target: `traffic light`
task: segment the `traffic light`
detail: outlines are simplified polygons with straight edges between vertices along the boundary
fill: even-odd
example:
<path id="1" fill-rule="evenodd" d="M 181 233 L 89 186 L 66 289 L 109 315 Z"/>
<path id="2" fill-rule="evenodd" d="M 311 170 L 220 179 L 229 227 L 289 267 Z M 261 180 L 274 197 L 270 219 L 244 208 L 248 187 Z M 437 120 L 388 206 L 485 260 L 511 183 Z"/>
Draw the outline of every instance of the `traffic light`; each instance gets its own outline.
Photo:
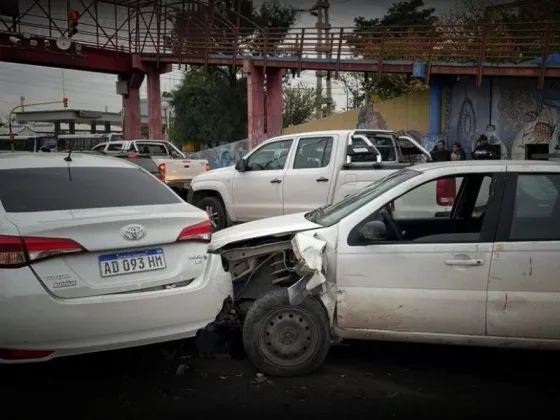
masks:
<path id="1" fill-rule="evenodd" d="M 67 97 L 63 97 L 62 100 L 64 108 L 67 108 L 68 106 L 68 99 Z"/>
<path id="2" fill-rule="evenodd" d="M 68 10 L 67 16 L 68 26 L 68 36 L 69 38 L 76 34 L 78 31 L 78 21 L 80 17 L 80 13 L 78 11 L 71 9 L 72 10 Z"/>

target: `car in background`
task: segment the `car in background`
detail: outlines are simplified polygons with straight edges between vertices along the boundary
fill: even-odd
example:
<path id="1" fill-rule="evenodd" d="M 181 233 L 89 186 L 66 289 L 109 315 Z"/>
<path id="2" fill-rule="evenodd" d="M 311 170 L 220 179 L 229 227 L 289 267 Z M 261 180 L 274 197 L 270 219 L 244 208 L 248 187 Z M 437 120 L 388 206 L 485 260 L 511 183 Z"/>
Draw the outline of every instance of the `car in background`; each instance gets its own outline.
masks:
<path id="1" fill-rule="evenodd" d="M 167 141 L 143 139 L 142 140 L 116 141 L 101 143 L 93 147 L 92 151 L 104 152 L 110 155 L 120 155 L 124 153 L 134 152 L 152 157 L 158 166 L 160 171 L 165 176 L 165 181 L 177 194 L 186 199 L 188 190 L 193 178 L 197 175 L 210 170 L 210 165 L 206 159 L 187 159 L 184 154 L 171 143 Z"/>
<path id="2" fill-rule="evenodd" d="M 214 320 L 224 300 L 231 292 L 231 281 L 219 264 L 207 265 L 214 258 L 206 253 L 212 230 L 207 213 L 184 202 L 170 188 L 143 169 L 127 161 L 86 153 L 0 154 L 0 322 L 0 363 L 17 363 L 48 360 L 57 357 L 141 345 L 191 337 L 202 327 Z"/>

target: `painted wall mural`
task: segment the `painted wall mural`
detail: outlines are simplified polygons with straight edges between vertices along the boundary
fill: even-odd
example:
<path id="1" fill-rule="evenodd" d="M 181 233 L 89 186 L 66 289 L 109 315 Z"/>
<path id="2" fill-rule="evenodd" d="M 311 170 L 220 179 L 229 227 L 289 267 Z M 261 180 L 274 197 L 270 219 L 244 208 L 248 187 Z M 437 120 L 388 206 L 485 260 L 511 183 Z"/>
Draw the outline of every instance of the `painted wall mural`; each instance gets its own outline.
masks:
<path id="1" fill-rule="evenodd" d="M 452 89 L 451 100 L 448 104 L 449 114 L 446 128 L 448 145 L 459 141 L 465 150 L 469 152 L 473 150 L 480 135 L 485 134 L 491 144 L 500 145 L 502 158 L 525 159 L 525 144 L 549 144 L 549 154 L 560 150 L 559 144 L 560 130 L 560 80 L 547 80 L 543 90 L 537 89 L 535 80 L 515 78 L 495 78 L 485 80 L 481 87 L 476 87 L 474 79 L 466 79 L 456 84 Z"/>
<path id="2" fill-rule="evenodd" d="M 295 126 L 288 127 L 283 130 L 283 134 L 291 134 L 314 131 L 351 129 L 362 128 L 393 129 L 411 136 L 421 143 L 424 141 L 428 123 L 428 91 L 423 91 L 357 109 L 335 114 L 330 117 Z M 244 139 L 233 143 L 220 145 L 216 147 L 187 154 L 192 158 L 207 159 L 213 169 L 235 165 L 235 162 L 248 152 L 248 140 Z"/>

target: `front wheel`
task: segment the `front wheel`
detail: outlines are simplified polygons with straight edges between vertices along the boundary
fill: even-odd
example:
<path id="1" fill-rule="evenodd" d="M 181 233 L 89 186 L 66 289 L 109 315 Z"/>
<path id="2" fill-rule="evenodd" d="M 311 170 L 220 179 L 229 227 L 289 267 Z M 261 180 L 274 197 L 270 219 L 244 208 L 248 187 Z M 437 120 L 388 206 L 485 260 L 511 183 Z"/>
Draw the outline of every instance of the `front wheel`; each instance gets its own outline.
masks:
<path id="1" fill-rule="evenodd" d="M 227 216 L 225 208 L 220 198 L 212 196 L 208 197 L 204 197 L 197 203 L 197 207 L 207 212 L 213 225 L 214 231 L 218 231 L 226 228 L 228 223 L 227 222 Z"/>
<path id="2" fill-rule="evenodd" d="M 287 288 L 271 292 L 256 300 L 247 312 L 243 328 L 243 342 L 247 355 L 259 370 L 271 376 L 284 377 L 306 375 L 316 370 L 324 361 L 328 353 L 331 342 L 331 337 L 328 317 L 322 304 L 316 298 L 306 298 L 300 305 L 290 305 Z"/>

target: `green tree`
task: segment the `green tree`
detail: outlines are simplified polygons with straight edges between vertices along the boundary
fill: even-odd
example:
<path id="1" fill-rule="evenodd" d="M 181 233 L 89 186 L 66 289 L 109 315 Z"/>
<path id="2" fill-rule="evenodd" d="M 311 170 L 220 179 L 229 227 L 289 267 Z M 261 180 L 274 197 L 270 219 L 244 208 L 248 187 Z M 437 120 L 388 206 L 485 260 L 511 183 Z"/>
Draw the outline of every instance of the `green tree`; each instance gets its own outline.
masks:
<path id="1" fill-rule="evenodd" d="M 363 17 L 354 18 L 355 29 L 347 41 L 351 47 L 355 56 L 366 59 L 379 59 L 381 41 L 391 39 L 398 40 L 416 30 L 420 36 L 425 36 L 428 28 L 438 22 L 438 18 L 434 15 L 435 9 L 426 7 L 423 0 L 394 2 L 382 18 L 367 19 Z M 425 88 L 426 87 L 406 75 L 396 75 L 384 74 L 380 76 L 368 74 L 364 74 L 357 76 L 350 76 L 358 80 L 361 87 L 362 95 L 367 96 L 366 100 L 386 100 Z M 382 59 L 402 59 L 406 57 L 392 57 L 385 55 Z M 406 26 L 415 28 L 405 31 Z M 370 41 L 375 41 L 373 50 Z M 363 101 L 360 96 L 359 102 Z"/>
<path id="2" fill-rule="evenodd" d="M 227 77 L 224 73 L 216 71 L 210 72 L 203 69 L 186 72 L 182 83 L 179 88 L 174 91 L 171 102 L 175 115 L 170 136 L 173 141 L 179 144 L 193 142 L 202 145 L 215 146 L 219 143 L 235 141 L 246 137 L 247 131 L 247 125 L 246 112 L 247 108 L 246 79 L 242 77 L 235 86 L 231 86 Z"/>
<path id="3" fill-rule="evenodd" d="M 315 112 L 317 93 L 315 88 L 309 87 L 300 82 L 295 86 L 284 86 L 284 100 L 283 119 L 284 127 L 292 125 L 297 125 L 308 122 L 313 118 Z"/>
<path id="4" fill-rule="evenodd" d="M 202 57 L 205 53 L 231 55 L 235 53 L 256 55 L 263 54 L 265 49 L 267 54 L 273 54 L 280 51 L 280 45 L 291 27 L 296 23 L 298 12 L 295 8 L 279 0 L 268 0 L 256 8 L 251 0 L 223 0 L 211 10 L 208 5 L 198 4 L 196 10 L 177 11 L 172 19 L 174 28 L 171 35 L 166 41 L 167 48 L 173 49 L 175 53 L 186 57 L 191 56 Z M 219 142 L 234 141 L 247 137 L 247 123 L 246 118 L 247 102 L 246 79 L 237 66 L 221 67 L 189 66 L 181 86 L 173 92 L 173 104 L 176 116 L 171 135 L 172 139 L 178 143 L 192 141 L 202 144 L 214 145 Z"/>
<path id="5" fill-rule="evenodd" d="M 455 6 L 441 16 L 440 38 L 447 39 L 446 54 L 448 60 L 451 52 L 457 52 L 458 61 L 472 61 L 473 56 L 477 57 L 482 50 L 481 46 L 485 41 L 484 56 L 484 61 L 509 63 L 522 62 L 542 55 L 545 34 L 543 30 L 549 22 L 557 22 L 560 18 L 560 3 L 556 0 L 521 0 L 513 1 L 493 0 L 455 0 Z M 537 25 L 528 22 L 539 22 Z"/>

